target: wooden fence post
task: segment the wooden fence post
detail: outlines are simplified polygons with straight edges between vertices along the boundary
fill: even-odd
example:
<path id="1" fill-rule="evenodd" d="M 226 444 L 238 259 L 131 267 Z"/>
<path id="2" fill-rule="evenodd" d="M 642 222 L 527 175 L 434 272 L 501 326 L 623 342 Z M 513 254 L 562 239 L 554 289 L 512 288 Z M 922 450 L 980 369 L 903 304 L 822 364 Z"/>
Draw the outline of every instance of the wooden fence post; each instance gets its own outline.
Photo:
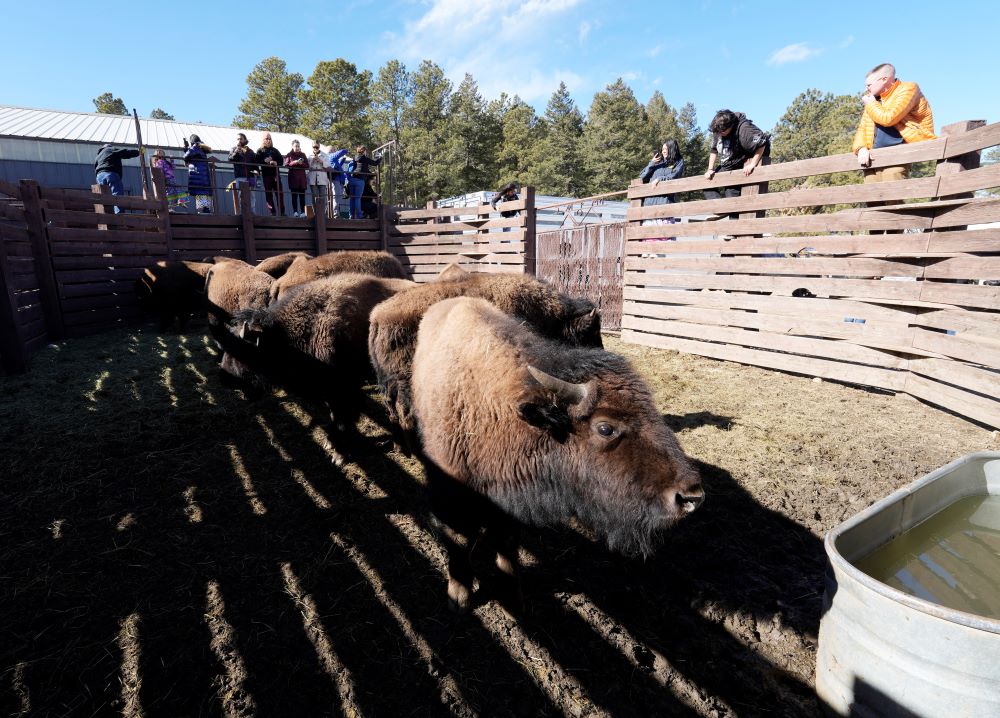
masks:
<path id="1" fill-rule="evenodd" d="M 937 177 L 949 176 L 966 170 L 975 169 L 980 166 L 980 152 L 976 151 L 962 155 L 938 161 L 935 173 Z M 945 137 L 959 135 L 985 125 L 985 120 L 974 120 L 955 123 L 944 126 L 941 130 L 941 135 Z M 948 196 L 955 199 L 962 198 L 972 198 L 973 194 L 968 192 Z"/>
<path id="2" fill-rule="evenodd" d="M 389 212 L 387 207 L 384 203 L 380 203 L 379 208 L 380 238 L 380 244 L 382 251 L 388 252 L 389 246 Z"/>
<path id="3" fill-rule="evenodd" d="M 254 216 L 251 207 L 251 189 L 248 183 L 241 183 L 236 186 L 239 188 L 240 200 L 241 231 L 244 248 L 244 260 L 252 265 L 256 265 L 256 253 L 254 231 Z"/>
<path id="4" fill-rule="evenodd" d="M 21 327 L 17 317 L 17 298 L 13 284 L 12 274 L 8 265 L 5 242 L 0 231 L 0 361 L 5 372 L 9 374 L 20 373 L 27 369 L 27 359 Z"/>
<path id="5" fill-rule="evenodd" d="M 40 297 L 47 334 L 51 340 L 58 341 L 65 337 L 59 294 L 50 252 L 47 231 L 41 205 L 40 188 L 35 180 L 20 180 L 20 191 L 34 259 L 36 277 L 40 285 Z"/>
<path id="6" fill-rule="evenodd" d="M 525 209 L 523 215 L 523 234 L 524 248 L 523 252 L 524 266 L 524 272 L 532 276 L 537 276 L 536 228 L 535 187 L 524 187 L 523 196 L 525 203 Z"/>
<path id="7" fill-rule="evenodd" d="M 314 229 L 316 236 L 316 240 L 315 244 L 316 248 L 317 256 L 325 255 L 328 251 L 328 247 L 326 225 L 327 199 L 321 196 L 314 198 Z"/>
<path id="8" fill-rule="evenodd" d="M 91 187 L 92 193 L 104 196 L 110 195 L 111 191 L 107 185 L 97 184 L 93 184 Z M 95 203 L 94 208 L 95 214 L 107 214 L 107 205 L 103 202 Z M 107 231 L 109 226 L 105 224 L 100 224 L 96 226 L 98 230 Z"/>
<path id="9" fill-rule="evenodd" d="M 171 218 L 170 216 L 167 192 L 164 173 L 160 167 L 152 167 L 151 171 L 154 197 L 159 200 L 160 206 L 158 212 L 159 216 L 163 223 L 163 228 L 165 239 L 166 256 L 167 260 L 172 260 L 174 256 Z"/>

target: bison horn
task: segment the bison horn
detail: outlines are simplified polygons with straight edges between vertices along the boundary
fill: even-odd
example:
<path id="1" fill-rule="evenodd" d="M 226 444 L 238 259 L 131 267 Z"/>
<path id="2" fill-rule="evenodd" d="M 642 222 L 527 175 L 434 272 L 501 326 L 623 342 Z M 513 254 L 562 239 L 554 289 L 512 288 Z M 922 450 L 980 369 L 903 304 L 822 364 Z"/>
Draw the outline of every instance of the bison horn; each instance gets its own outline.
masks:
<path id="1" fill-rule="evenodd" d="M 568 405 L 576 405 L 586 399 L 589 391 L 588 385 L 568 382 L 550 375 L 532 366 L 527 367 L 529 372 L 539 384 L 553 392 L 559 400 Z"/>

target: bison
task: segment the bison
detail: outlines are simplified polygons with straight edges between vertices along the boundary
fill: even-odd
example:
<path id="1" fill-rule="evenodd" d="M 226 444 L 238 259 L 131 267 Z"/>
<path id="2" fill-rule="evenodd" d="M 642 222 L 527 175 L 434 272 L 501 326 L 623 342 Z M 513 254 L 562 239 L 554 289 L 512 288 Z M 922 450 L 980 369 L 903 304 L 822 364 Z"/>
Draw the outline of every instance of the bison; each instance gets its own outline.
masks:
<path id="1" fill-rule="evenodd" d="M 261 261 L 256 267 L 257 270 L 265 273 L 276 279 L 284 275 L 290 265 L 300 257 L 304 258 L 305 260 L 312 259 L 312 255 L 304 252 L 295 251 L 285 253 L 270 257 Z"/>
<path id="2" fill-rule="evenodd" d="M 239 362 L 228 368 L 242 379 L 258 385 L 264 381 L 282 386 L 304 397 L 322 400 L 328 406 L 336 429 L 343 434 L 353 434 L 361 409 L 364 383 L 371 374 L 367 348 L 369 314 L 374 306 L 398 292 L 415 286 L 412 281 L 351 273 L 336 275 L 297 286 L 285 292 L 280 299 L 267 307 L 247 310 L 236 314 L 234 324 L 240 329 L 241 341 L 229 350 Z"/>
<path id="3" fill-rule="evenodd" d="M 545 336 L 577 345 L 602 347 L 599 314 L 590 300 L 565 297 L 547 284 L 529 276 L 510 274 L 467 273 L 454 279 L 426 284 L 398 295 L 380 305 L 372 313 L 369 340 L 369 352 L 397 444 L 405 452 L 416 451 L 415 431 L 410 398 L 410 374 L 419 323 L 425 312 L 438 301 L 457 296 L 472 296 L 487 299 L 502 310 L 526 322 Z"/>
<path id="4" fill-rule="evenodd" d="M 160 331 L 166 331 L 177 319 L 181 333 L 185 331 L 191 315 L 204 309 L 204 288 L 206 276 L 213 265 L 209 263 L 184 261 L 158 261 L 143 270 L 143 274 L 136 280 L 135 289 L 142 307 L 158 316 Z"/>
<path id="5" fill-rule="evenodd" d="M 700 478 L 661 416 L 646 385 L 625 359 L 601 349 L 569 346 L 543 336 L 482 299 L 460 297 L 438 303 L 429 309 L 420 325 L 413 365 L 413 406 L 419 429 L 432 511 L 444 529 L 449 555 L 448 597 L 451 607 L 462 612 L 469 606 L 473 577 L 469 551 L 481 531 L 494 534 L 497 566 L 506 574 L 517 575 L 516 522 L 538 526 L 576 517 L 600 534 L 610 549 L 627 554 L 651 554 L 663 531 L 700 506 L 705 497 Z"/>
<path id="6" fill-rule="evenodd" d="M 229 259 L 224 261 L 218 261 L 210 268 L 205 281 L 205 302 L 208 313 L 210 331 L 224 352 L 222 363 L 224 368 L 233 361 L 232 356 L 226 356 L 236 339 L 229 324 L 234 314 L 240 311 L 266 307 L 269 295 L 269 289 L 274 280 L 269 275 L 258 271 L 251 265 L 240 260 Z"/>
<path id="7" fill-rule="evenodd" d="M 384 251 L 363 251 L 349 252 L 345 251 L 326 254 L 312 259 L 297 259 L 290 264 L 284 275 L 277 280 L 271 289 L 271 301 L 277 301 L 284 291 L 294 286 L 333 274 L 348 273 L 357 273 L 386 278 L 407 279 L 407 273 L 397 258 Z"/>

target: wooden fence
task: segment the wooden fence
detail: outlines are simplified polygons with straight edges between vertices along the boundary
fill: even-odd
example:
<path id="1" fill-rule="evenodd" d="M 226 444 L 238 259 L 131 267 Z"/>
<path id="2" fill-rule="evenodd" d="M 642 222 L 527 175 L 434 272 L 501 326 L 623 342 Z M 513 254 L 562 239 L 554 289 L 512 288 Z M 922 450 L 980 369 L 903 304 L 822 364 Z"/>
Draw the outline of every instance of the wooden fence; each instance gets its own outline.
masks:
<path id="1" fill-rule="evenodd" d="M 968 225 L 1000 221 L 1000 196 L 975 197 L 968 193 L 1000 186 L 1000 164 L 979 168 L 977 151 L 1000 144 L 1000 124 L 965 123 L 947 128 L 940 139 L 875 151 L 876 167 L 927 161 L 938 162 L 936 175 L 885 183 L 795 189 L 783 192 L 758 193 L 758 183 L 858 170 L 856 158 L 849 154 L 760 167 L 748 178 L 740 171 L 716 175 L 712 181 L 695 176 L 654 185 L 630 186 L 622 335 L 626 341 L 906 393 L 997 428 L 1000 421 L 1000 226 L 969 229 Z M 707 189 L 720 186 L 742 186 L 742 197 L 641 207 L 644 197 Z M 709 214 L 707 221 L 678 224 L 650 224 L 646 220 Z M 830 213 L 815 213 L 820 207 L 870 203 Z"/>
<path id="2" fill-rule="evenodd" d="M 409 266 L 414 280 L 419 282 L 430 281 L 451 262 L 471 271 L 492 272 L 535 273 L 535 217 L 534 188 L 526 187 L 518 201 L 500 203 L 495 211 L 488 203 L 478 206 L 440 208 L 430 201 L 425 209 L 388 208 L 385 219 L 388 250 Z M 519 210 L 517 216 L 490 218 L 490 213 Z"/>
<path id="3" fill-rule="evenodd" d="M 379 220 L 332 220 L 319 210 L 313 218 L 268 217 L 254 216 L 249 210 L 249 193 L 242 194 L 243 212 L 237 216 L 168 213 L 162 173 L 154 172 L 154 198 L 111 197 L 103 186 L 92 192 L 45 188 L 30 180 L 0 185 L 0 363 L 6 372 L 22 371 L 30 354 L 48 342 L 97 332 L 133 320 L 140 314 L 133 283 L 145 267 L 160 259 L 195 260 L 222 255 L 234 256 L 253 262 L 284 252 L 299 250 L 316 254 L 334 250 L 382 249 L 386 241 Z M 125 212 L 114 214 L 115 204 Z"/>

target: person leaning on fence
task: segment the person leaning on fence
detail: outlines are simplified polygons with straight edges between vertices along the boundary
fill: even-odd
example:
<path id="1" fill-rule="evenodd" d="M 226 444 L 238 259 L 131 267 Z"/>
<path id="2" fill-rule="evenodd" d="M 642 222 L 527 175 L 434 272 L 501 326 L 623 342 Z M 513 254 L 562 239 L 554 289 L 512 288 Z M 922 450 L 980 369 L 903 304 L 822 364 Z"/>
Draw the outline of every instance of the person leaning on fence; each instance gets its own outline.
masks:
<path id="1" fill-rule="evenodd" d="M 186 194 L 176 183 L 175 168 L 172 160 L 166 157 L 164 149 L 160 148 L 155 151 L 151 160 L 151 167 L 160 169 L 163 173 L 167 199 L 168 212 L 173 212 L 185 206 Z"/>
<path id="2" fill-rule="evenodd" d="M 365 191 L 365 185 L 374 175 L 371 168 L 380 164 L 382 157 L 372 158 L 367 155 L 367 149 L 364 145 L 360 145 L 356 148 L 356 152 L 353 164 L 353 168 L 348 179 L 350 210 L 352 219 L 360 219 L 365 218 L 362 205 L 362 201 Z"/>
<path id="3" fill-rule="evenodd" d="M 122 177 L 122 160 L 134 158 L 139 156 L 140 150 L 127 149 L 115 147 L 110 144 L 104 144 L 99 150 L 95 162 L 95 176 L 98 184 L 110 187 L 113 196 L 124 196 L 125 192 Z M 114 213 L 120 213 L 120 207 L 114 206 Z"/>
<path id="4" fill-rule="evenodd" d="M 192 134 L 189 139 L 184 140 L 185 151 L 184 158 L 188 168 L 188 191 L 195 201 L 196 212 L 211 213 L 213 208 L 211 181 L 208 163 L 208 153 L 211 152 L 211 148 L 203 144 L 198 135 Z"/>
<path id="5" fill-rule="evenodd" d="M 497 210 L 497 203 L 516 201 L 520 198 L 517 192 L 518 186 L 515 182 L 509 182 L 500 188 L 493 196 L 490 203 L 493 210 Z M 505 210 L 500 212 L 502 218 L 507 218 L 517 216 L 520 210 Z M 511 227 L 503 227 L 501 231 L 506 232 L 511 231 Z"/>
<path id="6" fill-rule="evenodd" d="M 735 113 L 728 109 L 718 110 L 708 128 L 713 134 L 705 179 L 712 180 L 717 172 L 730 171 L 742 168 L 745 176 L 750 176 L 758 165 L 770 165 L 770 152 L 771 136 L 759 128 L 742 113 Z M 741 187 L 721 187 L 704 191 L 704 199 L 714 199 L 735 197 L 741 194 Z M 767 193 L 767 182 L 759 184 L 759 194 Z M 758 212 L 756 217 L 764 217 L 764 212 Z"/>
<path id="7" fill-rule="evenodd" d="M 307 188 L 307 182 L 306 169 L 309 165 L 309 160 L 301 150 L 299 140 L 293 140 L 291 151 L 284 156 L 283 165 L 289 168 L 288 175 L 288 185 L 292 199 L 293 217 L 305 217 L 305 192 Z"/>
<path id="8" fill-rule="evenodd" d="M 929 104 L 916 83 L 899 81 L 896 77 L 894 65 L 886 63 L 872 69 L 866 77 L 866 90 L 862 98 L 864 105 L 863 113 L 852 144 L 852 151 L 857 155 L 859 164 L 864 170 L 864 183 L 906 180 L 910 171 L 907 165 L 871 168 L 874 150 L 904 144 L 934 139 L 933 114 Z"/>
<path id="9" fill-rule="evenodd" d="M 273 145 L 272 136 L 266 131 L 263 135 L 262 146 L 256 151 L 256 160 L 259 165 L 263 183 L 267 208 L 271 215 L 284 216 L 284 205 L 278 172 L 278 168 L 283 164 L 284 158 L 281 154 Z"/>
<path id="10" fill-rule="evenodd" d="M 328 204 L 330 199 L 329 192 L 330 180 L 328 171 L 329 167 L 329 155 L 321 151 L 320 143 L 316 140 L 312 145 L 312 152 L 308 158 L 308 168 L 307 179 L 313 200 L 314 209 L 317 203 L 317 198 L 322 197 Z"/>
<path id="11" fill-rule="evenodd" d="M 672 180 L 683 176 L 685 166 L 677 141 L 671 138 L 664 141 L 660 150 L 656 151 L 650 161 L 640 173 L 639 178 L 643 183 L 650 183 L 653 187 L 660 182 Z M 677 197 L 673 194 L 647 197 L 642 200 L 642 207 L 675 203 Z M 642 225 L 656 225 L 677 222 L 674 217 L 654 218 L 643 220 Z M 648 241 L 657 241 L 657 239 L 652 239 Z"/>
<path id="12" fill-rule="evenodd" d="M 255 214 L 259 213 L 258 208 L 257 195 L 255 191 L 257 184 L 257 164 L 255 152 L 250 148 L 248 140 L 245 134 L 241 132 L 237 134 L 237 143 L 231 150 L 228 159 L 233 165 L 235 192 L 240 192 L 243 187 L 247 187 L 251 193 L 251 212 Z"/>
<path id="13" fill-rule="evenodd" d="M 331 175 L 331 182 L 334 198 L 333 216 L 340 218 L 350 218 L 349 206 L 346 197 L 348 176 L 344 166 L 350 158 L 347 158 L 347 149 L 334 150 L 332 144 L 328 149 L 327 153 Z"/>

